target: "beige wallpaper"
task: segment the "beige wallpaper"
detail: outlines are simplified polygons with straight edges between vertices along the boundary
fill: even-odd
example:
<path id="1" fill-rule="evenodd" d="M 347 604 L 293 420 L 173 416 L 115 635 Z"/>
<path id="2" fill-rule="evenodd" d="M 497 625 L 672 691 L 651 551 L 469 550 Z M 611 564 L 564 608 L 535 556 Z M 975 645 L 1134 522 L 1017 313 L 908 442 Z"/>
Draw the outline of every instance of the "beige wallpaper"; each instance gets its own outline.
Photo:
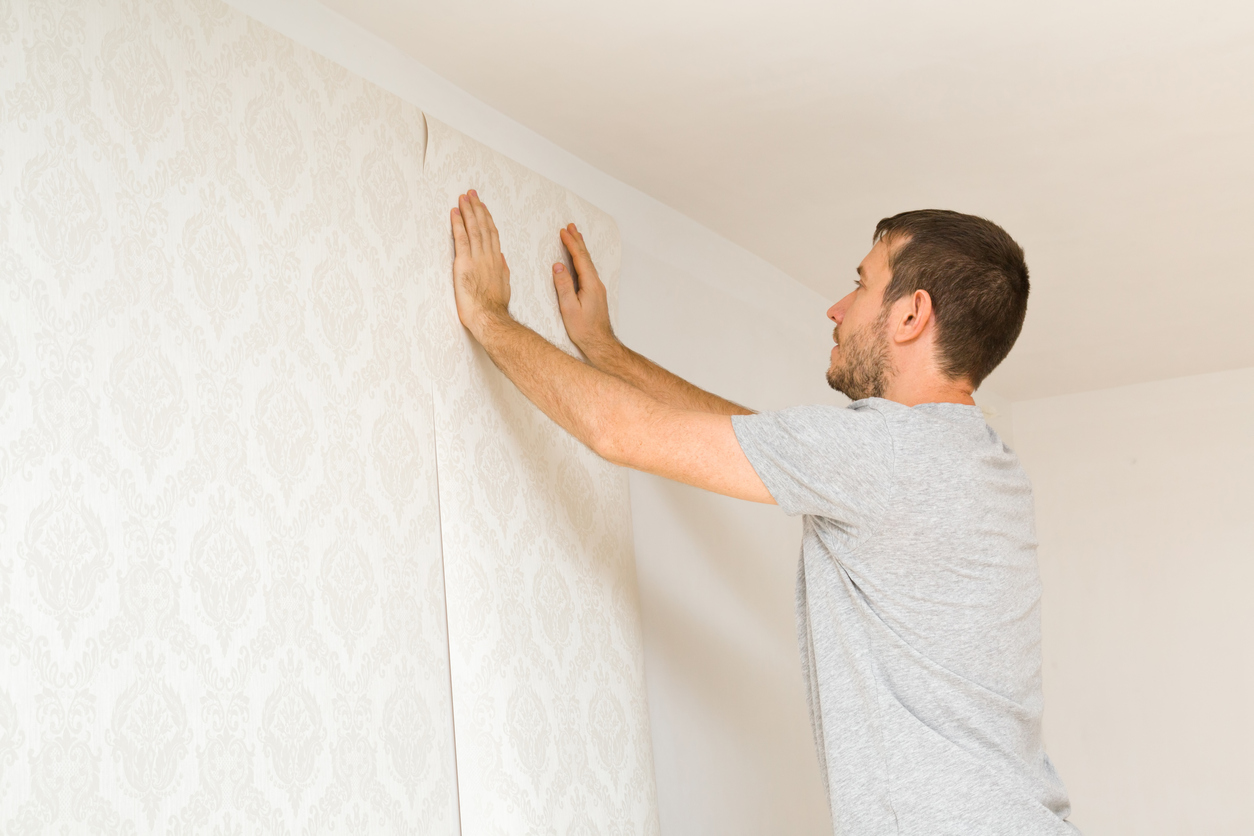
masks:
<path id="1" fill-rule="evenodd" d="M 563 339 L 546 265 L 558 255 L 557 226 L 572 218 L 585 227 L 607 279 L 616 278 L 619 240 L 611 219 L 536 175 L 432 122 L 431 144 L 421 112 L 213 0 L 0 1 L 0 680 L 0 832 L 131 833 L 629 833 L 657 831 L 625 480 L 528 406 L 457 326 L 451 298 L 447 210 L 456 191 L 474 184 L 498 210 L 515 277 L 516 314 L 550 337 Z"/>
<path id="2" fill-rule="evenodd" d="M 432 310 L 429 338 L 441 348 L 431 356 L 436 392 L 437 441 L 460 799 L 465 834 L 559 833 L 654 833 L 658 831 L 626 474 L 597 457 L 534 408 L 495 367 L 457 322 L 451 283 L 446 278 L 453 253 L 448 228 L 432 229 L 433 279 L 441 300 Z M 462 190 L 475 187 L 494 215 L 512 274 L 511 312 L 573 355 L 577 352 L 564 333 L 552 286 L 551 264 L 565 256 L 557 231 L 571 220 L 579 225 L 614 301 L 621 255 L 617 227 L 610 217 L 552 183 L 430 118 L 426 172 L 435 206 L 429 214 L 445 218 Z"/>
<path id="3" fill-rule="evenodd" d="M 455 833 L 457 821 L 430 387 L 420 324 L 424 285 L 413 279 L 430 258 L 416 229 L 425 133 L 422 113 L 217 3 L 21 2 L 0 6 L 0 492 L 0 833 L 297 833 L 314 831 Z"/>

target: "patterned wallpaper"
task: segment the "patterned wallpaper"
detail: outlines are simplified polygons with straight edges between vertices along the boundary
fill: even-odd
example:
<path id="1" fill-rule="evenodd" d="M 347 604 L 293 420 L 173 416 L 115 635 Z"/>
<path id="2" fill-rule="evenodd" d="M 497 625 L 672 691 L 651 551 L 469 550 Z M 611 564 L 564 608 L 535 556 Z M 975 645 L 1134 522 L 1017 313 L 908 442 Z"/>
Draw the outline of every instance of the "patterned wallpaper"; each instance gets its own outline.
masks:
<path id="1" fill-rule="evenodd" d="M 447 131 L 447 148 L 429 148 L 421 112 L 214 0 L 0 0 L 0 719 L 0 832 L 131 833 L 385 833 L 650 832 L 656 829 L 624 480 L 525 406 L 450 318 L 446 200 L 466 176 L 492 168 L 509 189 L 519 265 L 551 258 L 559 216 L 589 223 L 604 263 L 617 263 L 613 222 L 545 181 Z M 556 309 L 539 287 L 515 290 L 520 314 L 553 337 Z M 438 180 L 423 172 L 424 155 L 450 161 Z"/>
<path id="2" fill-rule="evenodd" d="M 626 472 L 607 464 L 538 411 L 505 379 L 457 322 L 450 281 L 433 281 L 441 298 L 432 308 L 429 338 L 444 348 L 433 356 L 439 482 L 462 821 L 465 834 L 560 833 L 658 833 Z M 474 187 L 493 213 L 512 271 L 512 314 L 573 355 L 578 352 L 566 336 L 555 301 L 550 267 L 566 255 L 556 233 L 571 220 L 583 231 L 607 287 L 616 288 L 621 252 L 614 220 L 581 199 L 430 118 L 426 175 L 431 184 L 432 216 L 448 212 L 463 189 Z M 429 228 L 435 264 L 452 264 L 452 238 L 443 228 Z"/>

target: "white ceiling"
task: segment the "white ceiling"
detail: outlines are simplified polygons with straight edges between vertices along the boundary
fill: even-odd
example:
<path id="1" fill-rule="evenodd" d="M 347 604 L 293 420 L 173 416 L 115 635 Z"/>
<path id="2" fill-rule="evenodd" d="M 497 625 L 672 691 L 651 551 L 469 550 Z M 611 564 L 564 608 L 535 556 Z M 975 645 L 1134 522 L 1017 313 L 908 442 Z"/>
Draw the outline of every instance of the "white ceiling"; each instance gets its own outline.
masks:
<path id="1" fill-rule="evenodd" d="M 1254 365 L 1254 269 L 1247 254 L 1254 231 L 1254 3 L 1073 0 L 1039 3 L 978 0 L 839 3 L 804 0 L 635 0 L 625 3 L 554 0 L 447 2 L 423 0 L 323 0 L 328 6 L 382 36 L 473 95 L 607 172 L 683 212 L 833 299 L 848 291 L 877 219 L 910 208 L 949 208 L 984 215 L 1005 226 L 1025 247 L 1034 283 L 1027 324 L 1016 350 L 986 386 L 1013 400 Z"/>

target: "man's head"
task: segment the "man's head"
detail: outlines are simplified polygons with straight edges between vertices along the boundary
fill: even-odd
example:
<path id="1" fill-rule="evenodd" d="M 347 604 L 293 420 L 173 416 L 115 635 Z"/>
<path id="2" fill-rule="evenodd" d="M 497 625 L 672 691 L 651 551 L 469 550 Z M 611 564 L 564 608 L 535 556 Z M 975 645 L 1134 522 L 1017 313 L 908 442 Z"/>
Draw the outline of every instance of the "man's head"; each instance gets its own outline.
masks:
<path id="1" fill-rule="evenodd" d="M 885 218 L 876 226 L 873 248 L 858 267 L 858 288 L 830 308 L 827 315 L 837 324 L 834 334 L 836 342 L 827 376 L 830 385 L 853 399 L 884 396 L 893 388 L 956 385 L 970 394 L 1008 354 L 1022 328 L 1029 290 L 1028 273 L 1021 248 L 1002 228 L 984 219 L 945 210 L 917 210 Z"/>

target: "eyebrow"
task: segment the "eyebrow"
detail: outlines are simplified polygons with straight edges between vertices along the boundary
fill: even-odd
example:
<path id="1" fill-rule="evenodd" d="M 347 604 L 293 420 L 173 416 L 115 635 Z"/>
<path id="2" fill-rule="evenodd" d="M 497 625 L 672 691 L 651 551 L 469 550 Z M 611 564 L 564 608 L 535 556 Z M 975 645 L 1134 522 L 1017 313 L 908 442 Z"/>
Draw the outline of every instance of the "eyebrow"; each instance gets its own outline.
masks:
<path id="1" fill-rule="evenodd" d="M 863 269 L 861 265 L 859 265 L 856 269 L 857 274 L 861 277 L 862 277 L 863 273 Z"/>

